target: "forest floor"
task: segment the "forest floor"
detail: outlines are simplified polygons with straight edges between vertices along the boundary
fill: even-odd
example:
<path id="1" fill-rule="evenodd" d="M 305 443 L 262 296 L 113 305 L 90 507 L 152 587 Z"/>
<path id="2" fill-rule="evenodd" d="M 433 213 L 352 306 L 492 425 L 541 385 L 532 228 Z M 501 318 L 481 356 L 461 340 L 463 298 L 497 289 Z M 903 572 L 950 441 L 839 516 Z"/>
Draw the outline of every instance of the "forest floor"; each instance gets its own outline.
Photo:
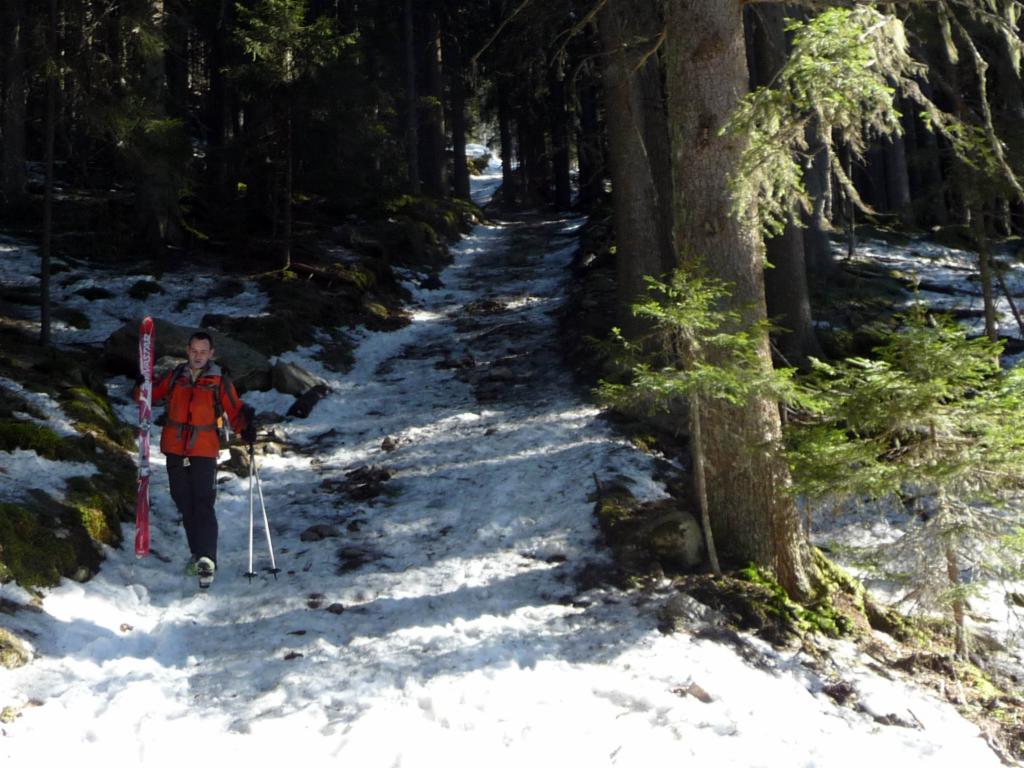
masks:
<path id="1" fill-rule="evenodd" d="M 35 595 L 11 583 L 0 586 L 0 625 L 26 640 L 33 661 L 0 677 L 0 753 L 10 766 L 67 759 L 78 765 L 178 765 L 201 744 L 205 760 L 324 765 L 389 766 L 553 765 L 634 766 L 679 762 L 701 765 L 859 767 L 867 763 L 996 766 L 999 733 L 964 719 L 951 700 L 915 680 L 924 670 L 880 663 L 905 654 L 882 635 L 872 652 L 845 640 L 779 647 L 729 627 L 723 616 L 683 595 L 670 578 L 653 579 L 636 589 L 605 578 L 614 569 L 593 517 L 595 481 L 622 484 L 641 500 L 664 499 L 667 462 L 622 438 L 574 381 L 559 351 L 557 320 L 582 218 L 533 214 L 482 225 L 453 249 L 454 261 L 431 291 L 413 285 L 409 324 L 389 332 L 354 331 L 355 365 L 343 375 L 317 363 L 317 344 L 281 355 L 323 379 L 332 389 L 307 418 L 277 421 L 294 399 L 275 392 L 245 394 L 271 427 L 261 435 L 260 473 L 278 573 L 272 574 L 257 501 L 254 550 L 257 577 L 248 580 L 250 481 L 226 471 L 219 476 L 220 556 L 217 580 L 204 594 L 182 573 L 188 555 L 158 456 L 153 483 L 153 553 L 138 561 L 128 547 L 108 550 L 101 572 L 85 583 L 69 581 Z M 60 473 L 56 462 L 33 461 L 21 453 L 13 454 L 0 479 L 0 490 L 10 494 Z M 217 276 L 164 275 L 162 306 Z M 256 311 L 264 297 L 246 292 L 206 311 Z M 107 382 L 123 419 L 134 419 L 126 378 Z M 29 249 L 11 248 L 6 265 L 31 263 Z M 670 603 L 677 623 L 667 632 L 662 617 Z"/>

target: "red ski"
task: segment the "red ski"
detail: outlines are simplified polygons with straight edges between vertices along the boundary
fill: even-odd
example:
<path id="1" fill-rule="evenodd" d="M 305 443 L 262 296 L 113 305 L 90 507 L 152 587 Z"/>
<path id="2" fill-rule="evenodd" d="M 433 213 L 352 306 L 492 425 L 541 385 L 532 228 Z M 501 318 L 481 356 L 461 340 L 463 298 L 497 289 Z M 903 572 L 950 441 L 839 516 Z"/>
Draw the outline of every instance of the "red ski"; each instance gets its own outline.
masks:
<path id="1" fill-rule="evenodd" d="M 152 393 L 154 362 L 154 323 L 151 317 L 147 316 L 141 322 L 139 333 L 139 367 L 142 378 L 139 395 L 139 421 L 138 432 L 139 462 L 136 518 L 135 555 L 140 558 L 149 554 L 149 532 L 150 434 L 152 419 Z"/>

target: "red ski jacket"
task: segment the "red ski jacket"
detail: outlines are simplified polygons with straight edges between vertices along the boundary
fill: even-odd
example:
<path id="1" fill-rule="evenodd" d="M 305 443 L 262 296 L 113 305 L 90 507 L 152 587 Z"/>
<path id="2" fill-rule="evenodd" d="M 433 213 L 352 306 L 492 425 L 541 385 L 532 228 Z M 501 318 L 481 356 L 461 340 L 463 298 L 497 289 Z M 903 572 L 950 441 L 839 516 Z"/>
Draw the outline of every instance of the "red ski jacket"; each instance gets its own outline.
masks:
<path id="1" fill-rule="evenodd" d="M 217 458 L 220 448 L 219 421 L 222 415 L 227 418 L 232 429 L 237 435 L 248 425 L 242 412 L 243 405 L 231 380 L 216 363 L 210 361 L 193 379 L 187 363 L 180 365 L 163 375 L 153 384 L 152 400 L 154 404 L 167 399 L 166 421 L 162 431 L 160 448 L 163 454 Z"/>

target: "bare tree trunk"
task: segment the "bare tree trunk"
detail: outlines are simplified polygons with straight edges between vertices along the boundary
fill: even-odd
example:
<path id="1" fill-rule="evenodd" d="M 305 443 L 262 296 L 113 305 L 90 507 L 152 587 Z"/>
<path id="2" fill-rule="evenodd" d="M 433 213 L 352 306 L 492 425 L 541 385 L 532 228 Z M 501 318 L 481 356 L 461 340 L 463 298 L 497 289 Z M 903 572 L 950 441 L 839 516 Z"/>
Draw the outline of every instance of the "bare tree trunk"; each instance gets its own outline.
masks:
<path id="1" fill-rule="evenodd" d="M 944 226 L 949 223 L 950 210 L 943 190 L 947 185 L 947 171 L 942 158 L 943 152 L 935 132 L 924 128 L 917 118 L 917 133 L 920 143 L 915 152 L 914 163 L 920 174 L 921 191 L 915 197 L 920 208 L 918 219 L 921 224 Z M 928 98 L 934 98 L 928 83 L 922 83 L 922 90 Z"/>
<path id="2" fill-rule="evenodd" d="M 1013 65 L 1013 54 L 1009 40 L 1001 38 L 1001 46 L 1003 50 L 995 58 L 995 64 L 998 69 L 998 73 L 995 82 L 998 95 L 1003 104 L 1005 113 L 1017 123 L 1019 128 L 1021 121 L 1024 121 L 1024 83 Z"/>
<path id="3" fill-rule="evenodd" d="M 180 245 L 185 241 L 179 198 L 179 183 L 183 170 L 181 164 L 187 160 L 176 149 L 179 142 L 170 140 L 168 131 L 152 131 L 140 124 L 133 132 L 129 147 L 131 171 L 135 185 L 135 224 L 140 243 L 148 249 L 159 250 L 169 244 Z M 156 123 L 162 122 L 167 116 L 167 90 L 164 55 L 145 46 L 139 46 L 140 61 L 125 56 L 118 64 L 125 72 L 130 68 L 136 68 L 142 90 L 142 105 L 146 118 Z M 154 19 L 160 19 L 163 12 L 161 0 L 150 0 Z M 155 26 L 151 32 L 163 31 Z"/>
<path id="4" fill-rule="evenodd" d="M 789 222 L 781 234 L 766 241 L 766 256 L 770 267 L 765 274 L 767 310 L 769 315 L 782 329 L 776 341 L 777 346 L 788 365 L 805 365 L 810 356 L 821 358 L 822 354 L 814 328 L 808 285 L 803 233 L 795 223 Z M 785 19 L 789 11 L 780 5 L 759 5 L 747 14 L 754 48 L 750 53 L 751 81 L 754 86 L 770 86 L 783 66 L 786 58 Z"/>
<path id="5" fill-rule="evenodd" d="M 466 200 L 470 200 L 470 179 L 466 153 L 466 86 L 461 43 L 456 34 L 457 30 L 449 30 L 445 46 L 445 62 L 448 75 L 450 94 L 450 118 L 453 154 L 453 192 L 456 197 Z"/>
<path id="6" fill-rule="evenodd" d="M 609 0 L 599 16 L 598 24 L 604 51 L 604 90 L 608 145 L 608 164 L 611 177 L 616 239 L 617 293 L 617 320 L 625 335 L 636 337 L 646 328 L 632 313 L 631 306 L 646 293 L 645 276 L 661 277 L 674 267 L 675 250 L 672 238 L 672 215 L 671 156 L 669 146 L 667 117 L 658 60 L 653 50 L 663 23 L 654 1 Z"/>
<path id="7" fill-rule="evenodd" d="M 591 210 L 602 196 L 603 190 L 604 162 L 602 149 L 603 139 L 598 113 L 598 100 L 597 89 L 591 67 L 587 67 L 583 76 L 583 81 L 579 90 L 580 110 L 580 125 L 577 145 L 579 172 L 579 206 L 584 210 Z"/>
<path id="8" fill-rule="evenodd" d="M 566 102 L 564 62 L 557 55 L 555 60 L 549 63 L 550 114 L 555 207 L 565 211 L 571 207 L 571 192 L 569 130 L 570 117 Z"/>
<path id="9" fill-rule="evenodd" d="M 816 126 L 812 125 L 808 127 L 807 136 L 811 162 L 804 176 L 806 189 L 813 202 L 813 210 L 804 232 L 805 260 L 809 273 L 819 280 L 826 280 L 835 271 L 835 264 L 829 232 L 831 225 L 828 220 L 832 205 L 831 200 L 832 194 L 826 149 L 817 134 Z"/>
<path id="10" fill-rule="evenodd" d="M 209 50 L 207 58 L 207 74 L 210 86 L 206 94 L 205 119 L 207 148 L 206 163 L 206 183 L 209 190 L 208 194 L 218 209 L 233 197 L 229 177 L 227 156 L 229 118 L 228 113 L 228 81 L 225 71 L 227 64 L 227 30 L 231 22 L 229 15 L 234 6 L 225 0 L 221 0 L 220 8 L 211 20 L 212 24 L 206 33 Z"/>
<path id="11" fill-rule="evenodd" d="M 57 67 L 58 48 L 57 44 L 58 28 L 58 11 L 57 0 L 49 0 L 49 23 L 47 27 L 47 56 L 50 61 L 46 83 L 46 111 L 44 133 L 45 175 L 41 253 L 40 284 L 40 344 L 46 348 L 51 342 L 50 280 L 51 274 L 53 219 L 54 159 L 58 84 Z"/>
<path id="12" fill-rule="evenodd" d="M 544 128 L 544 120 L 543 105 L 535 101 L 528 101 L 519 105 L 516 122 L 519 135 L 519 157 L 520 161 L 518 171 L 523 205 L 530 207 L 539 205 L 549 201 L 550 164 L 546 149 L 546 134 Z"/>
<path id="13" fill-rule="evenodd" d="M 971 211 L 972 228 L 975 244 L 978 250 L 979 274 L 982 288 L 986 335 L 989 340 L 994 341 L 998 340 L 998 330 L 994 297 L 990 240 L 985 225 L 983 204 L 976 204 Z"/>
<path id="14" fill-rule="evenodd" d="M 447 197 L 449 192 L 447 181 L 445 149 L 445 131 L 443 109 L 444 101 L 440 34 L 440 24 L 436 11 L 431 8 L 424 11 L 426 44 L 423 49 L 425 58 L 423 68 L 426 99 L 420 104 L 420 173 L 424 190 L 435 197 Z"/>
<path id="15" fill-rule="evenodd" d="M 699 395 L 695 394 L 689 400 L 690 428 L 690 448 L 692 460 L 694 479 L 694 483 L 708 558 L 714 575 L 718 576 L 722 575 L 721 568 L 716 549 L 710 516 L 706 482 L 706 474 L 701 414 L 702 402 Z"/>
<path id="16" fill-rule="evenodd" d="M 700 266 L 731 286 L 730 305 L 743 313 L 745 322 L 766 318 L 760 234 L 752 222 L 741 222 L 732 216 L 728 181 L 743 148 L 742 137 L 723 136 L 718 132 L 747 89 L 747 72 L 741 4 L 707 0 L 670 4 L 667 28 L 668 105 L 675 187 L 677 240 L 681 262 Z M 772 571 L 781 585 L 795 598 L 810 595 L 808 555 L 797 510 L 787 491 L 788 468 L 776 449 L 782 433 L 777 402 L 758 395 L 740 407 L 712 401 L 702 409 L 704 454 L 707 464 L 707 492 L 712 527 L 718 547 L 740 562 L 751 561 Z M 771 365 L 766 333 L 759 348 L 763 366 Z"/>
<path id="17" fill-rule="evenodd" d="M 409 192 L 417 196 L 421 190 L 419 167 L 418 104 L 414 14 L 412 0 L 405 0 L 403 18 L 406 90 L 406 158 Z"/>
<path id="18" fill-rule="evenodd" d="M 0 80 L 3 84 L 3 91 L 0 95 L 0 107 L 3 111 L 3 133 L 2 197 L 8 206 L 17 207 L 24 201 L 26 186 L 25 162 L 26 158 L 26 103 L 28 90 L 25 66 L 25 50 L 27 43 L 27 23 L 24 0 L 4 0 L 3 11 L 0 17 L 0 50 L 3 54 L 3 72 Z"/>
<path id="19" fill-rule="evenodd" d="M 500 150 L 502 161 L 502 174 L 501 199 L 504 207 L 510 207 L 514 205 L 517 197 L 516 180 L 513 165 L 514 154 L 511 109 L 509 101 L 509 87 L 504 77 L 499 75 L 497 84 L 498 96 L 498 112 L 500 143 Z"/>
<path id="20" fill-rule="evenodd" d="M 285 144 L 285 176 L 283 208 L 284 225 L 283 242 L 283 261 L 282 270 L 290 269 L 292 257 L 293 221 L 293 191 L 294 173 L 293 108 L 292 95 L 288 94 L 285 127 L 286 131 Z"/>
<path id="21" fill-rule="evenodd" d="M 188 100 L 188 82 L 189 56 L 188 35 L 193 23 L 185 3 L 181 0 L 164 0 L 164 19 L 163 30 L 167 45 L 164 56 L 164 65 L 166 81 L 166 99 L 165 110 L 170 117 L 181 120 L 187 119 L 189 109 Z"/>
<path id="22" fill-rule="evenodd" d="M 966 601 L 958 594 L 953 597 L 952 608 L 955 631 L 955 652 L 957 657 L 963 660 L 967 660 L 969 651 L 966 624 Z M 959 563 L 953 538 L 947 538 L 945 545 L 946 575 L 950 586 L 955 592 L 961 585 Z M 944 506 L 946 502 L 940 495 L 939 504 Z"/>
<path id="23" fill-rule="evenodd" d="M 911 203 L 909 176 L 906 152 L 906 144 L 902 136 L 892 136 L 882 140 L 882 154 L 884 158 L 886 191 L 888 211 L 898 216 L 903 223 L 909 225 L 913 225 L 913 213 Z"/>

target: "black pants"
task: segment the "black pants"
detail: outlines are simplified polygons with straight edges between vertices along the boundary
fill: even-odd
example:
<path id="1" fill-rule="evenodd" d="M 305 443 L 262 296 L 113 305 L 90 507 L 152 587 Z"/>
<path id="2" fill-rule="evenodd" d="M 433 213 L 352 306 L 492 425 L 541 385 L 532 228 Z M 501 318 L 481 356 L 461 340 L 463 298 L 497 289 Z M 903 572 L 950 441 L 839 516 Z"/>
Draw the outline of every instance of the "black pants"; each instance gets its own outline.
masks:
<path id="1" fill-rule="evenodd" d="M 216 563 L 218 532 L 218 524 L 215 511 L 216 485 L 216 459 L 211 457 L 185 457 L 174 455 L 166 455 L 171 496 L 181 516 L 190 550 L 194 558 L 207 557 Z"/>

